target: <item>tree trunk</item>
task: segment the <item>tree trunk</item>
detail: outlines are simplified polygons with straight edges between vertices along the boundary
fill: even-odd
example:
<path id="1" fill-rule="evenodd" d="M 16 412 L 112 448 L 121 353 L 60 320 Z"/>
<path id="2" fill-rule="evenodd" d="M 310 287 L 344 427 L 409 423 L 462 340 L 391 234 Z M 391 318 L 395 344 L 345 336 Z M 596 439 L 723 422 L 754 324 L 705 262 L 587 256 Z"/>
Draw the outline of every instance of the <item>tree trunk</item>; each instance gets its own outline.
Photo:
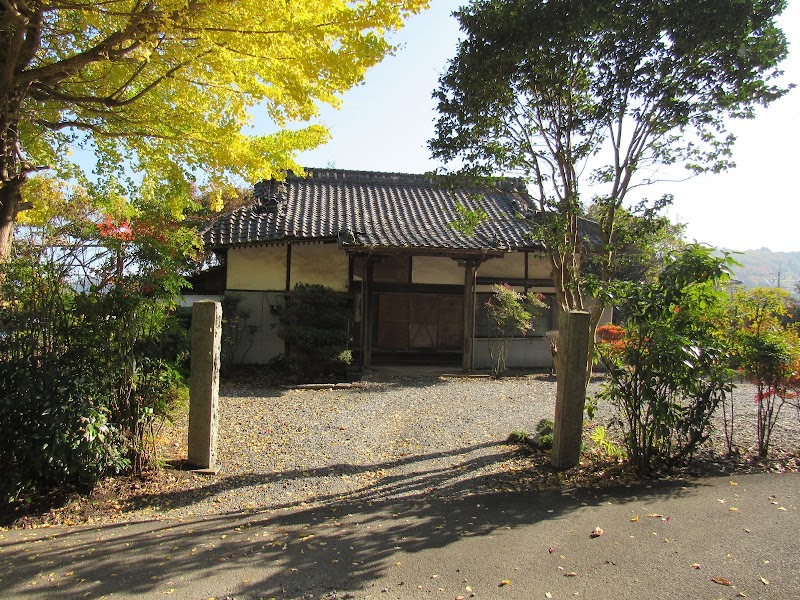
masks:
<path id="1" fill-rule="evenodd" d="M 0 183 L 0 264 L 6 262 L 11 254 L 14 228 L 19 207 L 21 194 L 20 189 L 24 179 L 20 176 L 15 178 L 10 181 Z"/>

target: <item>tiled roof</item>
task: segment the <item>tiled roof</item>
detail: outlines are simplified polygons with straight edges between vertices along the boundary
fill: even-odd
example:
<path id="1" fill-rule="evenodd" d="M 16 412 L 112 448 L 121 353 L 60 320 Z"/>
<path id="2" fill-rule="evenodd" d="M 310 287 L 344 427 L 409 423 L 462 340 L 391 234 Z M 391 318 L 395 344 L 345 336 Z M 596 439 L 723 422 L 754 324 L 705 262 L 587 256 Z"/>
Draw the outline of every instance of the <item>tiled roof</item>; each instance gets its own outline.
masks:
<path id="1" fill-rule="evenodd" d="M 307 169 L 308 177 L 302 178 L 289 175 L 285 182 L 271 181 L 259 182 L 254 188 L 256 203 L 220 218 L 202 232 L 205 243 L 212 248 L 284 241 L 336 240 L 344 247 L 351 249 L 366 248 L 392 250 L 410 248 L 438 251 L 466 250 L 471 251 L 541 248 L 530 240 L 530 227 L 516 218 L 517 213 L 530 211 L 521 181 L 510 179 L 500 181 L 504 191 L 452 190 L 443 179 L 431 176 L 321 169 Z M 458 217 L 458 203 L 470 209 L 480 208 L 488 214 L 473 235 L 461 233 L 451 225 Z"/>

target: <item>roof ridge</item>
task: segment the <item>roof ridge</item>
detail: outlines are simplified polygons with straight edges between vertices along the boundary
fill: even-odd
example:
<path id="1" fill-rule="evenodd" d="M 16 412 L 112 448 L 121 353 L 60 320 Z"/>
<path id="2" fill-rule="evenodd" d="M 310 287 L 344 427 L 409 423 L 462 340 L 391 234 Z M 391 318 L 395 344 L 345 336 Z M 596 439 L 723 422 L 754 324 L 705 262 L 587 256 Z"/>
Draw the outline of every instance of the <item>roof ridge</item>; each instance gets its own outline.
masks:
<path id="1" fill-rule="evenodd" d="M 305 169 L 310 178 L 316 181 L 345 181 L 357 183 L 391 183 L 406 184 L 413 183 L 420 184 L 435 185 L 441 182 L 441 177 L 434 174 L 414 174 L 395 172 L 387 172 L 356 170 L 351 170 L 331 168 L 318 168 L 306 167 Z M 289 172 L 286 179 L 293 180 L 304 180 Z"/>
<path id="2" fill-rule="evenodd" d="M 447 185 L 447 176 L 434 173 L 425 173 L 419 174 L 395 172 L 389 172 L 327 168 L 303 167 L 307 174 L 306 178 L 296 175 L 290 171 L 286 177 L 286 181 L 306 181 L 310 179 L 319 182 L 342 182 L 407 185 L 411 184 L 436 186 Z M 501 176 L 491 178 L 499 191 L 523 193 L 527 193 L 526 187 L 522 178 Z M 273 180 L 264 180 L 256 184 L 256 196 L 262 187 L 267 185 Z"/>

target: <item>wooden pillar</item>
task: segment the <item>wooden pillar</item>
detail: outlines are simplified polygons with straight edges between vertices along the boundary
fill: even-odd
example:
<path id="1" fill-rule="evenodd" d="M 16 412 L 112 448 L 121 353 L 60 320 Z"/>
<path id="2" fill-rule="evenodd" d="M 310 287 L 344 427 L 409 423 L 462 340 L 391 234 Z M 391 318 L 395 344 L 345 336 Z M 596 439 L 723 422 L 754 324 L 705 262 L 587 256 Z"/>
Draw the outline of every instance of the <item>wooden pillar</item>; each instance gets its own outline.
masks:
<path id="1" fill-rule="evenodd" d="M 370 256 L 365 262 L 365 272 L 362 280 L 365 284 L 362 293 L 361 338 L 361 363 L 362 369 L 366 370 L 371 369 L 372 337 L 372 301 L 373 295 L 372 291 L 373 283 L 373 262 Z"/>
<path id="2" fill-rule="evenodd" d="M 463 355 L 462 368 L 464 372 L 469 372 L 473 371 L 474 349 L 475 325 L 475 288 L 476 272 L 480 261 L 473 259 L 469 259 L 462 262 L 465 270 L 464 289 L 464 324 Z"/>

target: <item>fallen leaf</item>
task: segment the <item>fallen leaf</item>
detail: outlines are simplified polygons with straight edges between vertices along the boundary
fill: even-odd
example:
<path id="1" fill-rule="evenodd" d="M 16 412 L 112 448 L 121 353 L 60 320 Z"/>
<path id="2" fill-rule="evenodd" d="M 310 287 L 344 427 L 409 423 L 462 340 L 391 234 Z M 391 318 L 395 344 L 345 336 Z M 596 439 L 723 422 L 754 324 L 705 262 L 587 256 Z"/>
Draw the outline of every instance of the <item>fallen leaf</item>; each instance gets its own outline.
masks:
<path id="1" fill-rule="evenodd" d="M 498 585 L 498 587 L 502 587 L 507 586 L 511 584 L 510 580 L 502 580 Z"/>
<path id="2" fill-rule="evenodd" d="M 718 584 L 726 586 L 733 586 L 733 584 L 730 580 L 720 577 L 713 577 L 712 576 L 711 581 Z"/>
<path id="3" fill-rule="evenodd" d="M 600 527 L 596 527 L 590 534 L 590 538 L 595 538 L 600 536 L 603 535 L 604 531 Z"/>

